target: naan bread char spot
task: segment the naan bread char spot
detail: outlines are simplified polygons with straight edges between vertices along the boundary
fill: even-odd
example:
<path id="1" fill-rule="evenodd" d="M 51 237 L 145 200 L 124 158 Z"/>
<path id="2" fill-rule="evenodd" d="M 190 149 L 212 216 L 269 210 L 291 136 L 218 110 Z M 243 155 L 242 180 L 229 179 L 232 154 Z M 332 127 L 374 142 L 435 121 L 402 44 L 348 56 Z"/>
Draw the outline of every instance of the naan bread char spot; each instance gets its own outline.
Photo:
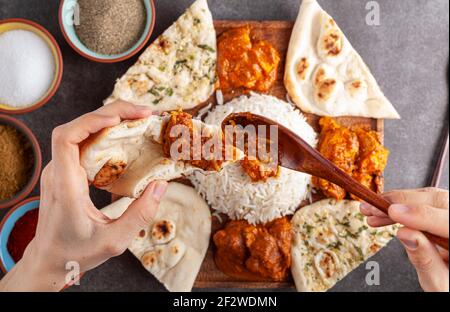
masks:
<path id="1" fill-rule="evenodd" d="M 329 105 L 333 105 L 339 92 L 342 88 L 342 83 L 335 78 L 336 75 L 333 68 L 325 64 L 318 65 L 318 67 L 314 75 L 313 81 L 314 91 L 314 98 L 317 104 L 325 110 Z"/>
<path id="2" fill-rule="evenodd" d="M 396 119 L 400 118 L 394 107 L 384 95 L 375 79 L 361 57 L 353 47 L 335 21 L 320 6 L 316 0 L 303 0 L 300 9 L 290 40 L 286 61 L 284 82 L 290 98 L 303 112 L 324 116 L 336 117 L 341 116 L 354 116 L 376 118 L 387 118 Z M 356 86 L 355 81 L 361 81 L 360 85 Z"/>
<path id="3" fill-rule="evenodd" d="M 159 111 L 175 110 L 179 108 L 190 109 L 206 101 L 214 91 L 216 80 L 216 65 L 217 57 L 216 34 L 211 13 L 205 0 L 196 0 L 184 14 L 145 50 L 134 65 L 118 80 L 110 97 L 104 101 L 106 105 L 120 99 L 139 105 L 149 106 Z"/>
<path id="4" fill-rule="evenodd" d="M 170 220 L 161 220 L 154 223 L 151 234 L 152 236 L 152 241 L 156 244 L 164 244 L 169 242 L 175 237 L 176 233 L 176 226 L 174 222 Z"/>
<path id="5" fill-rule="evenodd" d="M 318 53 L 322 60 L 331 64 L 341 62 L 347 50 L 344 45 L 345 45 L 345 39 L 344 35 L 335 22 L 335 21 L 324 12 L 321 15 L 321 32 L 318 41 L 317 46 Z"/>
<path id="6" fill-rule="evenodd" d="M 347 200 L 338 201 L 331 199 L 325 199 L 305 207 L 297 211 L 291 221 L 294 234 L 294 239 L 291 250 L 292 258 L 292 264 L 291 271 L 298 291 L 325 291 L 332 287 L 354 269 L 374 254 L 389 242 L 396 233 L 398 226 L 389 226 L 381 228 L 370 228 L 367 224 L 366 218 L 359 211 L 359 202 Z"/>
<path id="7" fill-rule="evenodd" d="M 173 268 L 181 260 L 184 255 L 186 251 L 186 247 L 185 243 L 177 239 L 175 239 L 167 244 L 159 245 L 155 247 L 157 258 L 158 256 L 158 262 L 164 264 L 164 268 L 169 269 Z"/>
<path id="8" fill-rule="evenodd" d="M 324 279 L 329 279 L 335 276 L 338 272 L 340 265 L 339 259 L 336 254 L 332 251 L 321 251 L 315 256 L 314 261 L 314 265 L 320 276 Z"/>
<path id="9" fill-rule="evenodd" d="M 155 276 L 170 291 L 191 291 L 209 245 L 211 232 L 211 213 L 209 207 L 192 187 L 172 182 L 161 200 L 159 209 L 153 221 L 148 224 L 132 241 L 128 248 L 135 257 L 140 260 L 145 269 Z M 112 219 L 118 219 L 134 201 L 134 199 L 124 197 L 102 209 L 102 213 Z M 168 236 L 158 234 L 165 233 L 166 228 L 171 230 Z M 160 231 L 161 226 L 165 229 Z"/>
<path id="10" fill-rule="evenodd" d="M 350 81 L 345 84 L 345 89 L 347 93 L 350 97 L 358 102 L 363 103 L 367 98 L 368 88 L 367 84 L 364 80 L 360 80 L 358 79 L 356 80 Z"/>
<path id="11" fill-rule="evenodd" d="M 307 59 L 308 58 L 302 57 L 298 63 L 297 68 L 297 73 L 300 80 L 305 80 L 309 71 L 310 67 L 310 65 Z"/>

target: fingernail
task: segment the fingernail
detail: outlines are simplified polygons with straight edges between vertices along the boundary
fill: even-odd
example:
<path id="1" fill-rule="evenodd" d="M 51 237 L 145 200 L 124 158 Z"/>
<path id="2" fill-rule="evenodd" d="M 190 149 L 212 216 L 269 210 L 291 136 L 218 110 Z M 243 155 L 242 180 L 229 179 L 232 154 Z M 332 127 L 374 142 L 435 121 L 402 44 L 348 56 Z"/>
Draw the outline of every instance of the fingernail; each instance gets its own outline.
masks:
<path id="1" fill-rule="evenodd" d="M 366 209 L 366 210 L 370 208 L 371 207 L 372 207 L 369 203 L 365 202 L 361 202 L 360 207 L 362 209 Z"/>
<path id="2" fill-rule="evenodd" d="M 397 213 L 401 213 L 400 214 L 406 213 L 410 211 L 410 207 L 406 206 L 407 205 L 394 204 L 389 207 Z"/>
<path id="3" fill-rule="evenodd" d="M 166 191 L 167 187 L 167 182 L 163 181 L 156 181 L 152 192 L 153 197 L 158 201 L 162 198 Z"/>
<path id="4" fill-rule="evenodd" d="M 399 239 L 401 242 L 407 249 L 412 250 L 412 251 L 417 249 L 418 248 L 418 244 L 416 240 L 403 239 Z"/>

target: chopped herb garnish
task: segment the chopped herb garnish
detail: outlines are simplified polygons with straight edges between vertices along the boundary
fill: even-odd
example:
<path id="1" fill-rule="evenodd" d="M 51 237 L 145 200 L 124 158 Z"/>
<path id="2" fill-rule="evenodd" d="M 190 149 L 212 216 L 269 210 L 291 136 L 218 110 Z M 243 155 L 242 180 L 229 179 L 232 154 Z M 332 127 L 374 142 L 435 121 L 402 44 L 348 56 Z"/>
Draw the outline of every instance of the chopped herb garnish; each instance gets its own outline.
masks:
<path id="1" fill-rule="evenodd" d="M 180 60 L 176 61 L 175 65 L 174 66 L 174 70 L 176 71 L 181 68 L 180 67 L 184 66 L 189 69 L 191 68 L 187 65 L 187 60 L 185 59 L 182 60 Z"/>
<path id="2" fill-rule="evenodd" d="M 154 100 L 153 103 L 154 104 L 156 105 L 160 103 L 162 99 L 163 98 L 161 98 Z"/>
<path id="3" fill-rule="evenodd" d="M 188 61 L 185 59 L 181 60 L 177 60 L 175 64 L 176 65 L 178 65 L 186 63 Z"/>
<path id="4" fill-rule="evenodd" d="M 150 93 L 155 96 L 157 97 L 160 96 L 160 95 L 156 88 L 154 86 L 153 88 L 149 90 L 149 94 Z"/>
<path id="5" fill-rule="evenodd" d="M 331 243 L 327 245 L 327 248 L 334 249 L 339 249 L 339 247 L 343 244 L 339 241 L 337 241 L 332 243 Z"/>
<path id="6" fill-rule="evenodd" d="M 361 221 L 365 220 L 364 219 L 364 218 L 363 214 L 359 213 L 357 213 L 356 216 L 357 219 Z"/>
<path id="7" fill-rule="evenodd" d="M 194 20 L 193 24 L 196 25 L 197 25 L 201 22 L 199 18 L 194 18 Z"/>
<path id="8" fill-rule="evenodd" d="M 369 228 L 365 225 L 361 226 L 358 230 L 358 233 L 361 233 L 363 231 L 368 229 Z"/>
<path id="9" fill-rule="evenodd" d="M 163 72 L 167 69 L 166 68 L 165 66 L 159 66 L 158 69 L 159 70 Z"/>
<path id="10" fill-rule="evenodd" d="M 354 246 L 358 253 L 361 259 L 362 262 L 364 260 L 364 256 L 361 248 L 357 246 Z"/>
<path id="11" fill-rule="evenodd" d="M 346 229 L 345 232 L 346 230 L 346 235 L 343 237 L 350 237 L 354 239 L 358 238 L 358 235 L 353 233 Z"/>
<path id="12" fill-rule="evenodd" d="M 341 221 L 337 220 L 337 222 L 338 224 L 343 226 L 348 227 L 350 226 L 350 222 L 349 220 L 345 220 Z"/>
<path id="13" fill-rule="evenodd" d="M 173 89 L 169 87 L 169 88 L 166 89 L 166 95 L 171 96 L 173 95 Z"/>
<path id="14" fill-rule="evenodd" d="M 308 234 L 310 234 L 312 231 L 314 227 L 310 225 L 305 223 L 304 226 Z"/>
<path id="15" fill-rule="evenodd" d="M 212 47 L 209 46 L 204 44 L 199 44 L 201 45 L 196 45 L 200 48 L 204 50 L 206 50 L 212 53 L 216 52 L 215 51 Z"/>

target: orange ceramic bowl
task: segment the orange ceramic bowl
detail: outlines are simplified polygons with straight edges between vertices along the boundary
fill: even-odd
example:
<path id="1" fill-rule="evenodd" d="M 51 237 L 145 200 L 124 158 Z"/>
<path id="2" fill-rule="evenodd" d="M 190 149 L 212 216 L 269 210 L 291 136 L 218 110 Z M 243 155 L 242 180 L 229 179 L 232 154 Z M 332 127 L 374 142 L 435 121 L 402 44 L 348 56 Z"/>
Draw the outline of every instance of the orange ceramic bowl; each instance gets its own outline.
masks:
<path id="1" fill-rule="evenodd" d="M 32 191 L 36 185 L 39 179 L 41 171 L 42 165 L 42 156 L 40 147 L 38 142 L 35 136 L 32 132 L 24 123 L 19 120 L 9 116 L 0 114 L 0 125 L 7 125 L 11 126 L 15 128 L 21 133 L 25 136 L 25 137 L 31 144 L 34 156 L 34 166 L 33 171 L 29 180 L 22 190 L 21 190 L 11 198 L 1 201 L 0 202 L 0 209 L 9 207 L 13 206 L 28 196 Z"/>
<path id="2" fill-rule="evenodd" d="M 63 61 L 61 52 L 59 46 L 53 36 L 42 26 L 32 21 L 18 18 L 0 20 L 0 34 L 12 30 L 26 30 L 35 33 L 45 41 L 51 50 L 54 58 L 55 68 L 55 73 L 53 81 L 48 91 L 36 102 L 24 108 L 15 108 L 7 105 L 7 103 L 0 103 L 0 113 L 13 114 L 22 114 L 30 112 L 37 109 L 47 103 L 55 94 L 61 82 L 63 70 Z"/>

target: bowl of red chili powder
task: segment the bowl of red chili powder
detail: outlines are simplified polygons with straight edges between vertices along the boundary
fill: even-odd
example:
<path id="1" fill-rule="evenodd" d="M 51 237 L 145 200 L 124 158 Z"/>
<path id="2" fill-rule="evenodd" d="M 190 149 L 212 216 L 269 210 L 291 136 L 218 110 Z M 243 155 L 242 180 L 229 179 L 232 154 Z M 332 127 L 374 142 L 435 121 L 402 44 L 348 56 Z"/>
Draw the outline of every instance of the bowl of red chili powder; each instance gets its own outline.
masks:
<path id="1" fill-rule="evenodd" d="M 4 273 L 10 271 L 17 262 L 21 259 L 26 248 L 35 235 L 38 221 L 39 205 L 40 202 L 39 197 L 33 197 L 23 201 L 15 206 L 5 215 L 0 224 L 0 267 Z"/>

